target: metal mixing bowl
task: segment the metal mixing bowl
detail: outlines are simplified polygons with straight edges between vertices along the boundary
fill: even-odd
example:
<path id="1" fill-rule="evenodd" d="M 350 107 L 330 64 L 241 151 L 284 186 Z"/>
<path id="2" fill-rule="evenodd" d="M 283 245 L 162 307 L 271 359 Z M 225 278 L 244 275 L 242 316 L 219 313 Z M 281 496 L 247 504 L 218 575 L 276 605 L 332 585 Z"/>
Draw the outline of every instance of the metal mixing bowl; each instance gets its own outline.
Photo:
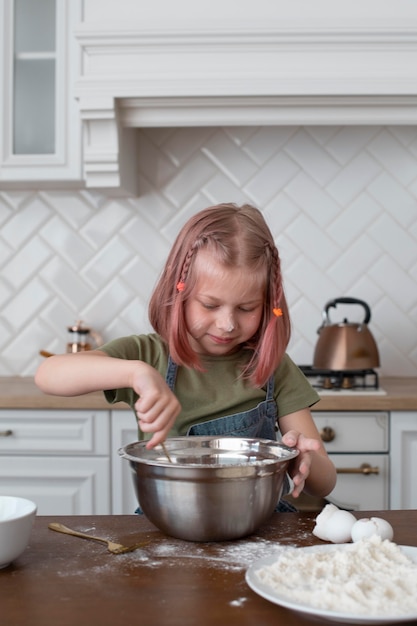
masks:
<path id="1" fill-rule="evenodd" d="M 146 450 L 146 442 L 134 442 L 120 449 L 119 454 L 130 462 L 137 497 L 141 508 L 150 521 L 167 535 L 191 541 L 215 541 L 236 539 L 252 533 L 272 515 L 282 492 L 284 477 L 289 463 L 299 452 L 272 440 L 229 437 L 202 437 L 192 436 L 168 439 L 165 443 L 171 463 L 161 446 L 151 450 Z"/>

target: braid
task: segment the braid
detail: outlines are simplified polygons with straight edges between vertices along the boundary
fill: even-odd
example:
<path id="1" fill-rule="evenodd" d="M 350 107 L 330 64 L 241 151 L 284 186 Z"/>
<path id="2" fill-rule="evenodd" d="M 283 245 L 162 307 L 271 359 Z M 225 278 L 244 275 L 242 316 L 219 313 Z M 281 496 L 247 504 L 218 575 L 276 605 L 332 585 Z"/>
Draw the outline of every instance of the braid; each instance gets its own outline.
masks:
<path id="1" fill-rule="evenodd" d="M 272 261 L 271 267 L 272 279 L 272 287 L 271 292 L 272 300 L 271 304 L 273 309 L 279 309 L 282 297 L 281 265 L 279 255 L 276 246 L 271 247 Z"/>
<path id="2" fill-rule="evenodd" d="M 195 253 L 195 248 L 194 246 L 190 249 L 189 249 L 184 259 L 179 279 L 180 283 L 185 283 L 188 273 L 191 262 L 192 259 Z"/>
<path id="3" fill-rule="evenodd" d="M 206 238 L 198 238 L 195 242 L 191 247 L 186 254 L 182 265 L 178 283 L 177 284 L 177 291 L 182 291 L 184 290 L 190 267 L 193 258 L 195 254 L 206 242 Z"/>

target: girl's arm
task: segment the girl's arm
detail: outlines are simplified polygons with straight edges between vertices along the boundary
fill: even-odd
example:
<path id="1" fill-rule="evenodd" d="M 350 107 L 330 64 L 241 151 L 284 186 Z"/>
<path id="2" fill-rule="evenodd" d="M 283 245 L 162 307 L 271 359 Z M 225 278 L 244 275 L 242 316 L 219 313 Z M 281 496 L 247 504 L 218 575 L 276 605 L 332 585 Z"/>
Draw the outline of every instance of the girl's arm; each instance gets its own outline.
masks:
<path id="1" fill-rule="evenodd" d="M 139 362 L 112 358 L 100 350 L 93 350 L 71 354 L 61 354 L 46 358 L 39 367 L 35 375 L 35 383 L 43 392 L 50 395 L 71 396 L 83 395 L 90 392 L 127 387 L 131 386 L 130 381 Z"/>
<path id="2" fill-rule="evenodd" d="M 45 393 L 52 395 L 70 396 L 83 395 L 91 392 L 122 388 L 132 388 L 139 396 L 135 406 L 139 426 L 144 433 L 154 433 L 147 444 L 149 448 L 161 443 L 166 437 L 181 409 L 179 402 L 157 370 L 141 361 L 114 358 L 99 350 L 78 353 L 57 355 L 47 358 L 38 369 L 35 375 L 35 383 Z"/>
<path id="3" fill-rule="evenodd" d="M 297 498 L 303 490 L 308 494 L 320 497 L 327 496 L 333 489 L 337 480 L 336 470 L 325 449 L 309 409 L 304 409 L 285 416 L 279 419 L 279 425 L 282 435 L 282 442 L 290 447 L 296 447 L 300 452 L 297 458 L 292 462 L 289 471 L 294 484 L 292 495 Z"/>

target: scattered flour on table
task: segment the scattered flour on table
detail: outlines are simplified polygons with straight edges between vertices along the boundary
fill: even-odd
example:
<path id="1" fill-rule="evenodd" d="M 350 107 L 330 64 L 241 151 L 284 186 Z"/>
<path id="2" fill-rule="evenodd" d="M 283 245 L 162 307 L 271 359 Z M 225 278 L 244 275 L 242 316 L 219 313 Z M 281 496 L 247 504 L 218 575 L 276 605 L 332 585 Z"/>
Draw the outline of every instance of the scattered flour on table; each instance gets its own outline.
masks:
<path id="1" fill-rule="evenodd" d="M 131 561 L 135 560 L 144 565 L 156 567 L 160 566 L 165 559 L 170 559 L 171 567 L 178 567 L 179 560 L 187 560 L 187 567 L 197 566 L 204 561 L 209 561 L 211 567 L 218 567 L 225 571 L 237 571 L 248 568 L 254 561 L 269 555 L 273 552 L 278 553 L 286 548 L 277 542 L 256 538 L 257 539 L 239 540 L 232 542 L 212 542 L 207 550 L 207 544 L 180 541 L 171 539 L 139 552 L 131 553 Z"/>
<path id="2" fill-rule="evenodd" d="M 154 540 L 152 531 L 144 539 L 148 544 L 136 551 L 118 555 L 111 555 L 104 546 L 74 539 L 74 549 L 72 553 L 73 566 L 69 569 L 67 557 L 62 559 L 62 566 L 56 574 L 63 577 L 85 575 L 94 576 L 99 573 L 119 573 L 123 570 L 128 576 L 128 570 L 125 566 L 132 567 L 136 566 L 156 569 L 168 566 L 174 568 L 181 566 L 197 568 L 209 563 L 211 568 L 218 568 L 223 572 L 238 572 L 246 570 L 254 561 L 273 554 L 278 554 L 289 547 L 295 547 L 299 541 L 311 537 L 312 523 L 302 520 L 294 527 L 293 520 L 290 525 L 286 526 L 284 517 L 281 524 L 281 534 L 279 539 L 268 539 L 260 533 L 232 541 L 201 543 L 185 541 L 167 536 L 161 542 L 159 532 Z M 81 527 L 82 532 L 103 535 L 102 530 L 93 527 L 85 528 Z M 107 537 L 117 542 L 121 539 L 115 531 L 114 536 L 110 533 L 106 533 Z M 90 556 L 87 565 L 84 558 L 86 550 Z M 268 525 L 264 526 L 263 533 L 269 534 Z"/>
<path id="3" fill-rule="evenodd" d="M 272 554 L 278 554 L 289 547 L 277 542 L 256 537 L 229 542 L 215 542 L 208 544 L 189 542 L 167 537 L 166 541 L 153 543 L 152 538 L 145 547 L 125 554 L 113 555 L 108 552 L 106 548 L 95 545 L 89 546 L 82 542 L 75 543 L 71 561 L 72 566 L 68 567 L 68 557 L 56 557 L 57 562 L 62 562 L 57 571 L 57 576 L 66 577 L 85 575 L 94 576 L 99 573 L 120 573 L 124 570 L 127 576 L 129 571 L 124 566 L 133 567 L 137 566 L 155 569 L 168 566 L 174 568 L 185 566 L 189 568 L 199 568 L 209 563 L 211 568 L 218 568 L 223 572 L 235 572 L 246 570 L 254 561 Z M 37 570 L 41 575 L 42 567 L 38 564 Z M 86 549 L 88 553 L 88 561 L 85 560 Z"/>
<path id="4" fill-rule="evenodd" d="M 230 602 L 230 605 L 234 607 L 242 607 L 248 599 L 249 598 L 243 597 L 241 597 L 237 599 Z"/>
<path id="5" fill-rule="evenodd" d="M 317 609 L 371 616 L 397 616 L 417 613 L 417 564 L 402 552 L 395 543 L 374 536 L 352 544 L 348 544 L 341 547 L 333 546 L 331 550 L 323 552 L 312 552 L 290 548 L 280 553 L 275 562 L 256 571 L 256 575 L 262 583 L 268 586 L 282 597 Z"/>

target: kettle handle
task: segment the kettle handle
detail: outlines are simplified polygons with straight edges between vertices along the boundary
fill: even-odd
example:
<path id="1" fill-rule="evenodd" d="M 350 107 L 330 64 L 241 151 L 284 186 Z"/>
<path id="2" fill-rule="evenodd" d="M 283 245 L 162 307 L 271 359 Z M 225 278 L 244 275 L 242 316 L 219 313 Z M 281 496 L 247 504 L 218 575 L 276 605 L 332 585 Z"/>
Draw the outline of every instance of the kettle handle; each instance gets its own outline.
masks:
<path id="1" fill-rule="evenodd" d="M 349 297 L 340 297 L 332 300 L 326 303 L 323 312 L 323 316 L 324 322 L 330 322 L 330 320 L 328 312 L 330 308 L 336 308 L 337 304 L 358 304 L 362 306 L 365 310 L 365 317 L 363 321 L 364 324 L 368 324 L 371 318 L 371 313 L 370 308 L 367 303 L 361 300 L 355 298 Z"/>

